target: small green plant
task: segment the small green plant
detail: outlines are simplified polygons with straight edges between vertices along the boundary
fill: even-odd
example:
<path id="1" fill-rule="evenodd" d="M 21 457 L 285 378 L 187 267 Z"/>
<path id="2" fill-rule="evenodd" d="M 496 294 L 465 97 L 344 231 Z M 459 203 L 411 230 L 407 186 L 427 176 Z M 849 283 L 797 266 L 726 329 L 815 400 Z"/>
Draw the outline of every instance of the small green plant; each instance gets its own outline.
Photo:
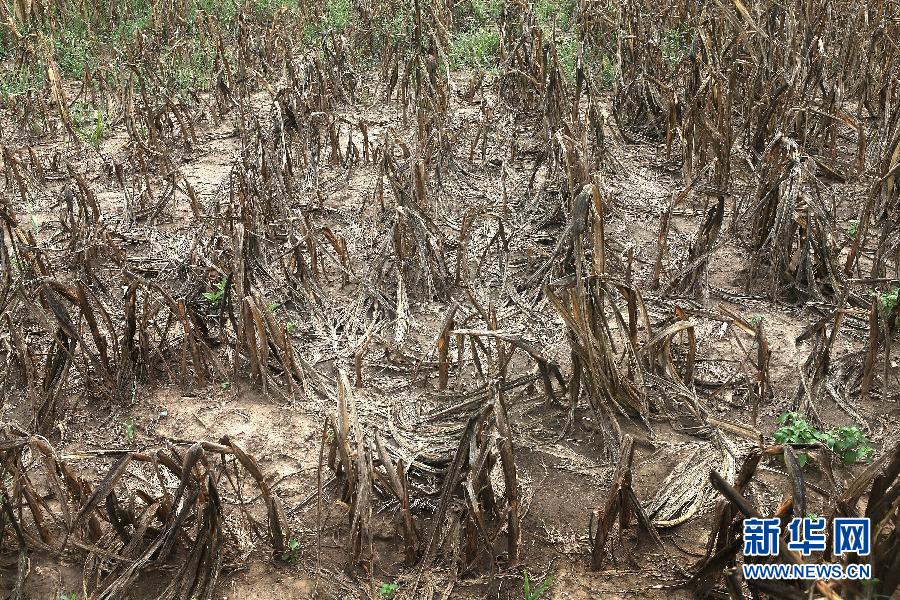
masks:
<path id="1" fill-rule="evenodd" d="M 134 421 L 133 417 L 129 417 L 125 424 L 125 432 L 126 436 L 129 441 L 134 441 L 136 436 L 136 430 Z"/>
<path id="2" fill-rule="evenodd" d="M 891 290 L 880 294 L 877 290 L 870 290 L 870 293 L 880 301 L 882 316 L 886 319 L 890 316 L 900 299 L 900 287 L 896 287 Z M 899 314 L 894 325 L 900 328 L 900 315 Z"/>
<path id="3" fill-rule="evenodd" d="M 220 386 L 223 391 L 226 391 L 230 389 L 232 385 L 230 381 L 225 381 L 221 382 Z"/>
<path id="4" fill-rule="evenodd" d="M 900 286 L 881 296 L 885 306 L 885 311 L 888 313 L 892 312 L 897 304 L 898 300 L 900 297 Z"/>
<path id="5" fill-rule="evenodd" d="M 821 439 L 831 450 L 840 456 L 845 464 L 850 464 L 871 460 L 874 450 L 864 433 L 856 427 L 840 427 L 821 435 Z"/>
<path id="6" fill-rule="evenodd" d="M 382 583 L 378 589 L 379 596 L 387 600 L 392 599 L 398 588 L 398 584 L 394 583 Z"/>
<path id="7" fill-rule="evenodd" d="M 773 435 L 775 442 L 781 444 L 805 444 L 822 443 L 841 458 L 845 464 L 852 464 L 858 462 L 870 460 L 875 452 L 865 434 L 856 427 L 839 427 L 826 432 L 820 431 L 810 426 L 798 412 L 785 412 L 778 417 L 778 422 L 781 426 Z M 805 453 L 798 453 L 797 458 L 802 468 L 809 460 L 809 455 Z"/>
<path id="8" fill-rule="evenodd" d="M 847 235 L 852 238 L 856 236 L 859 230 L 860 223 L 859 219 L 854 219 L 849 221 L 847 231 Z"/>
<path id="9" fill-rule="evenodd" d="M 39 88 L 41 84 L 41 78 L 35 69 L 24 67 L 18 70 L 6 69 L 0 77 L 0 99 L 7 101 L 11 98 L 24 94 L 30 90 Z"/>
<path id="10" fill-rule="evenodd" d="M 78 596 L 77 593 L 73 592 L 69 592 L 61 594 L 59 600 L 78 600 Z"/>
<path id="11" fill-rule="evenodd" d="M 660 48 L 664 59 L 671 65 L 675 65 L 681 61 L 683 57 L 687 54 L 692 36 L 690 29 L 687 25 L 682 25 L 677 27 L 669 29 L 663 33 Z"/>
<path id="12" fill-rule="evenodd" d="M 293 321 L 289 321 L 286 325 L 286 329 L 288 333 L 293 333 L 297 330 L 299 326 L 297 322 L 292 320 Z"/>
<path id="13" fill-rule="evenodd" d="M 225 296 L 227 282 L 227 278 L 223 278 L 219 282 L 215 283 L 213 291 L 203 293 L 204 298 L 208 301 L 213 308 L 220 308 Z"/>
<path id="14" fill-rule="evenodd" d="M 454 34 L 450 55 L 451 61 L 454 66 L 465 65 L 484 68 L 493 67 L 499 51 L 500 41 L 499 34 L 487 26 L 483 26 L 471 31 Z"/>
<path id="15" fill-rule="evenodd" d="M 282 555 L 282 561 L 289 563 L 294 563 L 299 558 L 300 548 L 300 541 L 295 537 L 291 537 L 287 543 L 287 548 Z"/>
<path id="16" fill-rule="evenodd" d="M 888 596 L 875 591 L 879 586 L 882 581 L 876 578 L 860 581 L 864 592 L 861 597 L 868 598 L 871 600 L 890 600 L 891 597 Z"/>
<path id="17" fill-rule="evenodd" d="M 567 76 L 569 80 L 574 80 L 577 66 L 578 42 L 574 36 L 570 35 L 564 35 L 559 37 L 556 44 L 560 65 Z"/>
<path id="18" fill-rule="evenodd" d="M 267 307 L 269 311 L 269 312 L 274 313 L 280 308 L 280 304 L 276 302 L 272 302 L 268 303 Z"/>
<path id="19" fill-rule="evenodd" d="M 601 62 L 601 70 L 600 79 L 604 88 L 612 88 L 615 81 L 617 66 L 614 60 L 607 55 L 603 55 Z"/>
<path id="20" fill-rule="evenodd" d="M 79 137 L 80 137 L 96 149 L 99 149 L 104 133 L 104 125 L 101 111 L 95 110 L 92 126 L 79 126 L 78 131 Z"/>
<path id="21" fill-rule="evenodd" d="M 555 19 L 557 27 L 567 31 L 571 26 L 576 5 L 574 0 L 539 0 L 532 5 L 537 22 L 545 27 L 553 24 Z"/>
<path id="22" fill-rule="evenodd" d="M 75 102 L 71 111 L 73 121 L 79 137 L 86 142 L 95 148 L 99 148 L 105 129 L 102 112 L 83 102 Z"/>
<path id="23" fill-rule="evenodd" d="M 350 0 L 329 0 L 325 5 L 324 23 L 321 29 L 325 31 L 339 32 L 345 30 L 349 24 L 352 14 L 352 6 Z"/>
<path id="24" fill-rule="evenodd" d="M 472 0 L 471 5 L 472 12 L 475 19 L 480 22 L 495 20 L 500 18 L 502 10 L 502 2 L 499 0 Z M 465 3 L 459 3 L 460 6 Z"/>
<path id="25" fill-rule="evenodd" d="M 545 579 L 532 590 L 531 582 L 527 571 L 523 571 L 523 594 L 524 600 L 536 600 L 542 596 L 549 588 L 553 582 L 553 577 L 548 577 Z"/>
<path id="26" fill-rule="evenodd" d="M 766 319 L 763 315 L 754 315 L 749 318 L 749 323 L 755 327 L 761 323 Z"/>
<path id="27" fill-rule="evenodd" d="M 95 147 L 99 148 L 100 143 L 103 137 L 104 130 L 104 126 L 102 118 L 102 114 L 98 109 L 96 112 L 96 120 L 93 132 L 91 134 L 91 142 Z"/>
<path id="28" fill-rule="evenodd" d="M 183 93 L 198 87 L 205 87 L 209 84 L 216 55 L 215 48 L 210 45 L 201 42 L 199 38 L 191 38 L 188 43 L 186 52 L 170 52 L 163 62 L 170 67 L 168 72 L 175 87 Z"/>

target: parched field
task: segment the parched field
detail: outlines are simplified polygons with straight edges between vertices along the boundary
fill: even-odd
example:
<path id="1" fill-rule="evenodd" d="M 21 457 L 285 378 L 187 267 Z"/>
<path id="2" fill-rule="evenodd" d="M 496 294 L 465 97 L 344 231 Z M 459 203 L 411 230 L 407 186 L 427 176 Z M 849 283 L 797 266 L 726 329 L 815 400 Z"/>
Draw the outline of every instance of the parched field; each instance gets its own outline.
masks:
<path id="1" fill-rule="evenodd" d="M 893 598 L 900 591 L 900 133 L 900 1 L 715 2 L 426 0 L 167 0 L 6 0 L 0 11 L 0 599 L 294 599 Z M 860 581 L 744 581 L 743 519 L 776 516 L 785 524 L 781 555 L 762 562 L 870 564 L 873 577 Z M 803 517 L 870 517 L 871 555 L 831 556 L 832 544 L 808 557 L 787 548 L 787 522 Z"/>

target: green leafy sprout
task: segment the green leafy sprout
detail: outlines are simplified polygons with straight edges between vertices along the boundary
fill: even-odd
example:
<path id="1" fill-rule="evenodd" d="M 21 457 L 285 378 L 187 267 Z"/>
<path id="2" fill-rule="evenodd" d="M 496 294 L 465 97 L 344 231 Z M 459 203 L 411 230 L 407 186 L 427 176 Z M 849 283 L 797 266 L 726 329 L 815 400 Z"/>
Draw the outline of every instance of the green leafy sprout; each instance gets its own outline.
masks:
<path id="1" fill-rule="evenodd" d="M 454 66 L 467 65 L 485 68 L 492 67 L 499 51 L 500 41 L 499 34 L 486 27 L 480 27 L 472 31 L 461 32 L 454 35 L 450 55 L 451 60 Z"/>
<path id="2" fill-rule="evenodd" d="M 382 583 L 378 589 L 379 596 L 387 600 L 391 599 L 394 595 L 398 589 L 398 583 Z"/>
<path id="3" fill-rule="evenodd" d="M 294 563 L 299 558 L 300 548 L 300 543 L 299 539 L 295 537 L 291 537 L 287 543 L 287 548 L 281 557 L 284 562 L 289 563 Z"/>
<path id="4" fill-rule="evenodd" d="M 886 320 L 892 314 L 900 299 L 900 287 L 896 287 L 887 292 L 881 293 L 873 290 L 871 293 L 879 299 L 882 307 L 882 314 Z M 900 327 L 900 316 L 898 316 L 895 325 Z"/>
<path id="5" fill-rule="evenodd" d="M 601 60 L 601 82 L 604 88 L 612 88 L 615 81 L 617 66 L 614 60 L 608 56 L 604 54 Z"/>
<path id="6" fill-rule="evenodd" d="M 136 430 L 134 421 L 133 417 L 129 417 L 125 424 L 125 432 L 127 437 L 129 441 L 134 441 L 136 436 Z"/>
<path id="7" fill-rule="evenodd" d="M 219 282 L 215 283 L 213 291 L 203 293 L 204 298 L 210 303 L 213 308 L 219 308 L 224 300 L 227 282 L 227 278 L 222 278 Z"/>
<path id="8" fill-rule="evenodd" d="M 864 433 L 856 427 L 840 427 L 824 432 L 810 426 L 798 412 L 785 412 L 778 417 L 778 422 L 781 426 L 774 434 L 774 440 L 780 444 L 807 444 L 822 443 L 841 458 L 845 464 L 851 464 L 870 461 L 875 451 Z M 797 458 L 802 468 L 811 458 L 805 453 L 798 453 Z"/>
<path id="9" fill-rule="evenodd" d="M 681 61 L 683 57 L 687 55 L 690 44 L 693 37 L 693 33 L 688 25 L 684 24 L 677 27 L 667 30 L 663 35 L 661 43 L 661 51 L 664 59 L 671 65 L 675 65 Z"/>
<path id="10" fill-rule="evenodd" d="M 553 582 L 553 577 L 548 577 L 538 584 L 536 587 L 532 588 L 531 582 L 527 571 L 523 571 L 523 594 L 524 600 L 538 600 L 549 588 Z"/>

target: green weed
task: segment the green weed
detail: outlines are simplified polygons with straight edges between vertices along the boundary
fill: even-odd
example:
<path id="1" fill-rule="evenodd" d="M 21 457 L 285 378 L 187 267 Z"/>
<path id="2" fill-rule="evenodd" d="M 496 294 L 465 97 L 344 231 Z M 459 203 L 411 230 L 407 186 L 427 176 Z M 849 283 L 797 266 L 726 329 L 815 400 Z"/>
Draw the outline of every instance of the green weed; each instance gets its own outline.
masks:
<path id="1" fill-rule="evenodd" d="M 102 113 L 100 110 L 90 108 L 85 104 L 81 103 L 77 103 L 73 108 L 72 115 L 77 132 L 80 138 L 91 145 L 98 149 L 103 138 L 105 129 Z"/>
<path id="2" fill-rule="evenodd" d="M 87 27 L 80 18 L 74 18 L 69 22 L 70 28 L 52 37 L 53 52 L 62 76 L 75 79 L 83 77 L 85 72 L 92 72 L 100 66 L 100 61 L 96 38 L 92 38 Z"/>
<path id="3" fill-rule="evenodd" d="M 555 20 L 557 27 L 565 31 L 571 27 L 576 4 L 575 0 L 564 0 L 560 2 L 556 0 L 539 0 L 533 6 L 535 17 L 539 24 L 545 27 L 553 25 Z"/>
<path id="4" fill-rule="evenodd" d="M 523 571 L 523 596 L 524 600 L 538 600 L 549 588 L 553 582 L 553 577 L 548 577 L 541 582 L 534 588 L 532 588 L 528 573 L 527 571 Z"/>
<path id="5" fill-rule="evenodd" d="M 859 230 L 860 223 L 859 219 L 854 219 L 849 221 L 847 231 L 847 235 L 852 238 L 856 236 Z"/>
<path id="6" fill-rule="evenodd" d="M 175 88 L 183 92 L 200 87 L 208 87 L 211 77 L 212 69 L 215 58 L 215 49 L 202 43 L 198 38 L 192 38 L 184 52 L 171 54 L 163 61 L 171 67 L 171 82 Z"/>
<path id="7" fill-rule="evenodd" d="M 298 0 L 256 0 L 253 4 L 252 8 L 256 14 L 269 17 L 273 16 L 275 12 L 281 9 L 286 9 L 290 13 L 296 13 L 299 8 L 299 4 Z"/>
<path id="8" fill-rule="evenodd" d="M 617 70 L 617 65 L 613 59 L 606 55 L 603 55 L 600 66 L 600 80 L 604 88 L 612 88 L 615 81 Z"/>
<path id="9" fill-rule="evenodd" d="M 230 22 L 234 20 L 237 15 L 239 8 L 239 4 L 233 0 L 195 0 L 193 4 L 194 14 L 190 15 L 193 19 L 197 11 L 214 17 L 221 22 Z"/>
<path id="10" fill-rule="evenodd" d="M 473 15 L 479 22 L 494 21 L 500 18 L 503 4 L 500 0 L 472 0 L 471 5 Z"/>
<path id="11" fill-rule="evenodd" d="M 352 6 L 350 0 L 329 0 L 325 6 L 325 29 L 329 31 L 343 31 L 349 25 L 352 14 Z"/>
<path id="12" fill-rule="evenodd" d="M 775 442 L 781 444 L 810 444 L 821 442 L 833 452 L 839 456 L 845 464 L 850 464 L 871 460 L 874 450 L 865 435 L 856 427 L 840 427 L 824 432 L 810 426 L 798 412 L 785 412 L 778 417 L 777 421 L 781 426 L 773 435 Z M 805 453 L 799 453 L 796 458 L 802 467 L 809 461 L 809 455 Z"/>
<path id="13" fill-rule="evenodd" d="M 28 92 L 28 91 L 38 89 L 42 86 L 43 78 L 38 72 L 36 68 L 26 67 L 18 70 L 4 70 L 0 76 L 0 97 L 5 101 Z"/>
<path id="14" fill-rule="evenodd" d="M 486 68 L 494 67 L 499 50 L 500 40 L 498 33 L 487 26 L 483 26 L 471 31 L 459 32 L 454 35 L 451 45 L 450 60 L 454 67 L 463 66 Z"/>
<path id="15" fill-rule="evenodd" d="M 900 299 L 900 287 L 896 287 L 888 291 L 881 293 L 874 289 L 870 290 L 870 294 L 879 302 L 882 317 L 886 319 L 891 315 L 897 304 Z M 898 315 L 894 325 L 900 328 L 900 315 Z"/>
<path id="16" fill-rule="evenodd" d="M 454 22 L 468 24 L 470 28 L 497 21 L 500 17 L 503 4 L 501 0 L 471 0 L 456 2 L 453 7 Z"/>
<path id="17" fill-rule="evenodd" d="M 396 592 L 398 588 L 398 584 L 394 583 L 382 583 L 378 589 L 379 596 L 385 600 L 389 600 L 393 597 Z"/>
<path id="18" fill-rule="evenodd" d="M 693 37 L 693 33 L 688 25 L 684 24 L 677 27 L 669 29 L 663 33 L 661 44 L 660 48 L 664 59 L 671 65 L 679 63 L 687 54 Z"/>
<path id="19" fill-rule="evenodd" d="M 134 441 L 136 437 L 136 429 L 133 417 L 129 417 L 125 424 L 125 432 L 126 436 L 129 441 Z"/>
<path id="20" fill-rule="evenodd" d="M 300 541 L 295 537 L 291 537 L 287 543 L 287 548 L 281 557 L 283 562 L 290 563 L 294 563 L 299 558 L 300 550 Z"/>
<path id="21" fill-rule="evenodd" d="M 203 293 L 204 298 L 209 302 L 212 308 L 220 308 L 223 302 L 225 295 L 227 282 L 227 278 L 222 278 L 219 282 L 215 283 L 213 291 Z"/>
<path id="22" fill-rule="evenodd" d="M 577 63 L 578 41 L 574 36 L 569 35 L 565 35 L 558 38 L 556 46 L 559 59 L 560 65 L 570 81 L 574 80 Z"/>

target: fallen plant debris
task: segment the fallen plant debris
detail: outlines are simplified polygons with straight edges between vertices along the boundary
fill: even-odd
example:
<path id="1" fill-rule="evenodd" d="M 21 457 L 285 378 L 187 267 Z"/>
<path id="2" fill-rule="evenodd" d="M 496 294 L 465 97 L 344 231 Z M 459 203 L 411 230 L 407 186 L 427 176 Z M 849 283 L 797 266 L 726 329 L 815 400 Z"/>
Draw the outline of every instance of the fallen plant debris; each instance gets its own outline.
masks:
<path id="1" fill-rule="evenodd" d="M 900 326 L 900 2 L 831 0 L 677 3 L 564 0 L 347 0 L 11 1 L 0 8 L 0 595 L 11 598 L 453 598 L 520 597 L 880 598 L 895 594 L 900 584 L 900 384 L 895 344 Z M 871 580 L 743 581 L 743 520 L 767 516 L 783 521 L 810 516 L 872 519 Z M 805 557 L 787 549 L 767 563 L 851 563 L 827 552 Z"/>
<path id="2" fill-rule="evenodd" d="M 0 443 L 0 474 L 10 485 L 2 490 L 2 538 L 14 532 L 2 547 L 17 557 L 13 598 L 24 598 L 24 584 L 28 573 L 29 556 L 35 552 L 83 554 L 83 592 L 97 598 L 119 598 L 135 585 L 151 586 L 159 598 L 212 598 L 222 568 L 234 566 L 241 545 L 248 543 L 238 535 L 261 540 L 277 554 L 290 550 L 290 534 L 279 500 L 272 495 L 255 459 L 226 437 L 218 443 L 204 442 L 146 452 L 118 451 L 101 452 L 102 457 L 114 460 L 104 478 L 95 484 L 80 477 L 45 438 L 5 428 Z M 241 471 L 258 487 L 263 509 L 245 500 Z M 125 485 L 126 476 L 137 477 L 142 484 L 136 488 Z M 169 572 L 163 581 L 158 580 L 160 570 Z M 148 478 L 137 475 L 143 470 Z"/>

